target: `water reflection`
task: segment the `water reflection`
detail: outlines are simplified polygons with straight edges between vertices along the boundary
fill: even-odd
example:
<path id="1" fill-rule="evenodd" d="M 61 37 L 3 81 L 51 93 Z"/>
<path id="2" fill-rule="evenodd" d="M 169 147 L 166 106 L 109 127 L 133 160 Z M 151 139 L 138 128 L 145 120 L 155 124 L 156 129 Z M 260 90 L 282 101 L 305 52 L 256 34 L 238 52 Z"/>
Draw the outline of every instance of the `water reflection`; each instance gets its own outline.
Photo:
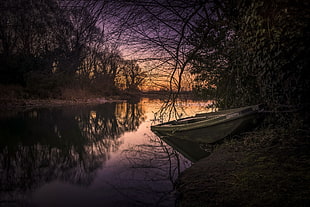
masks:
<path id="1" fill-rule="evenodd" d="M 44 184 L 54 180 L 59 180 L 63 182 L 87 186 L 94 180 L 96 170 L 102 166 L 102 163 L 109 159 L 110 153 L 116 151 L 123 142 L 120 137 L 125 131 L 135 131 L 145 118 L 143 109 L 140 104 L 118 103 L 111 103 L 93 107 L 85 107 L 81 108 L 73 107 L 46 109 L 38 109 L 20 113 L 16 116 L 0 119 L 0 194 L 1 200 L 0 205 L 19 202 L 26 191 L 30 191 Z"/>
<path id="2" fill-rule="evenodd" d="M 203 146 L 205 145 L 199 143 L 186 140 L 177 138 L 178 137 L 162 137 L 160 138 L 174 149 L 180 153 L 189 160 L 193 162 L 196 162 L 205 157 L 209 156 L 211 153 L 212 149 L 212 145 L 210 146 Z"/>
<path id="3" fill-rule="evenodd" d="M 154 112 L 160 110 L 163 101 L 143 99 L 138 103 L 109 103 L 97 106 L 77 107 L 69 107 L 46 109 L 35 109 L 4 117 L 0 117 L 0 206 L 117 206 L 173 206 L 175 201 L 174 184 L 179 174 L 194 161 L 185 154 L 174 146 L 175 149 L 151 132 L 150 127 L 155 119 Z M 207 103 L 189 102 L 175 105 L 175 109 L 179 110 L 186 116 L 201 112 L 205 112 Z"/>
<path id="4" fill-rule="evenodd" d="M 123 159 L 122 164 L 126 170 L 119 171 L 117 178 L 117 182 L 113 182 L 113 187 L 118 190 L 118 192 L 128 199 L 127 205 L 132 206 L 174 206 L 175 198 L 175 181 L 182 171 L 190 166 L 191 162 L 183 158 L 174 150 L 164 143 L 161 139 L 154 135 L 150 136 L 145 135 L 148 142 L 132 146 L 122 151 Z"/>

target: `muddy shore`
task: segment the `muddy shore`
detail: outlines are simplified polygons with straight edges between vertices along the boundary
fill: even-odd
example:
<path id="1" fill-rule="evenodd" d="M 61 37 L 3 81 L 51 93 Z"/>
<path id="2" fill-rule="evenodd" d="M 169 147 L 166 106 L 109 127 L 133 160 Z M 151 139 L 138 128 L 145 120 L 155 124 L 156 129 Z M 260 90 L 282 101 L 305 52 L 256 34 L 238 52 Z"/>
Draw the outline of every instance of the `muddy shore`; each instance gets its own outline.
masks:
<path id="1" fill-rule="evenodd" d="M 101 104 L 109 102 L 123 102 L 127 101 L 122 99 L 116 98 L 87 98 L 83 99 L 79 98 L 80 99 L 6 99 L 1 99 L 0 102 L 0 111 L 24 110 L 33 109 L 31 108 L 52 107 L 57 107 L 75 105 L 92 105 Z"/>
<path id="2" fill-rule="evenodd" d="M 305 128 L 298 128 L 291 130 L 277 128 L 279 129 L 263 129 L 248 134 L 244 137 L 227 141 L 223 144 L 217 146 L 213 153 L 209 156 L 199 161 L 183 172 L 179 178 L 177 186 L 177 190 L 180 194 L 180 199 L 179 206 L 184 207 L 241 206 L 310 206 L 310 142 L 309 129 Z"/>

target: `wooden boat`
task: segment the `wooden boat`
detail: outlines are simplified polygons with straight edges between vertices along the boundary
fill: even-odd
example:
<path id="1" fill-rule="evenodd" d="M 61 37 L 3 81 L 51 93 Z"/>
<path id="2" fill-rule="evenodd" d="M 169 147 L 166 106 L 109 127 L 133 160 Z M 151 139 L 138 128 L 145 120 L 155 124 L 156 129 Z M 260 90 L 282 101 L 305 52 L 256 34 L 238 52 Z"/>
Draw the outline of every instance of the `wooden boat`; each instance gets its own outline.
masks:
<path id="1" fill-rule="evenodd" d="M 252 106 L 232 109 L 209 113 L 197 114 L 194 116 L 188 117 L 151 126 L 151 130 L 159 136 L 170 136 L 182 139 L 186 139 L 192 141 L 203 143 L 213 143 L 218 141 L 228 136 L 229 135 L 237 133 L 241 130 L 254 123 L 255 123 L 257 117 L 260 110 L 260 105 L 254 105 Z"/>

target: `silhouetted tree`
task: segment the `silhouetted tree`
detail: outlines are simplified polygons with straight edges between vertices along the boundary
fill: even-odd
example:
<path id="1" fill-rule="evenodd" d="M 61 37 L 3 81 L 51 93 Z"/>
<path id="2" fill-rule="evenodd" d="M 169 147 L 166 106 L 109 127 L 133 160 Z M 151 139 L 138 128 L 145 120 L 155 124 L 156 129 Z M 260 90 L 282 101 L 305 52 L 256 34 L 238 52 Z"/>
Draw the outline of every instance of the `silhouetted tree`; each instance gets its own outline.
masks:
<path id="1" fill-rule="evenodd" d="M 0 69 L 1 76 L 0 81 L 1 84 L 19 84 L 25 86 L 29 92 L 33 95 L 41 97 L 53 97 L 60 96 L 63 88 L 84 88 L 91 89 L 98 94 L 113 93 L 117 91 L 115 82 L 119 69 L 122 58 L 118 46 L 111 41 L 111 34 L 105 30 L 106 26 L 106 21 L 103 10 L 106 11 L 106 4 L 100 1 L 83 1 L 81 0 L 69 1 L 45 0 L 41 1 L 28 1 L 24 0 L 16 1 L 9 0 L 0 3 L 1 12 L 0 31 L 0 60 L 1 64 Z"/>
<path id="2" fill-rule="evenodd" d="M 284 105 L 289 106 L 297 106 L 303 103 L 309 102 L 307 94 L 309 91 L 309 77 L 307 72 L 309 65 L 309 31 L 309 4 L 305 1 L 298 1 L 298 3 L 293 3 L 289 1 L 264 1 L 264 0 L 253 2 L 240 0 L 233 2 L 225 2 L 225 6 L 221 14 L 210 23 L 207 17 L 205 22 L 200 23 L 201 27 L 198 31 L 198 36 L 194 36 L 195 43 L 201 41 L 203 45 L 195 57 L 193 73 L 197 75 L 197 84 L 205 83 L 201 88 L 210 88 L 222 107 L 228 107 L 259 103 L 266 103 L 271 107 L 276 108 Z M 209 35 L 205 35 L 207 30 Z"/>
<path id="3" fill-rule="evenodd" d="M 1 66 L 0 70 L 2 83 L 14 83 L 26 85 L 28 76 L 34 71 L 45 74 L 46 73 L 52 73 L 52 69 L 55 56 L 59 56 L 59 48 L 62 44 L 58 39 L 60 35 L 64 36 L 69 34 L 63 30 L 64 26 L 67 28 L 70 24 L 65 20 L 63 12 L 54 1 L 49 1 L 45 0 L 41 1 L 27 1 L 23 0 L 17 1 L 7 0 L 9 1 L 1 1 L 0 6 L 1 17 L 0 26 L 0 56 Z"/>
<path id="4" fill-rule="evenodd" d="M 146 73 L 142 71 L 142 70 L 137 63 L 138 62 L 133 60 L 129 61 L 124 60 L 122 63 L 118 77 L 118 83 L 122 89 L 133 92 L 136 92 L 140 90 L 140 88 L 144 81 L 146 77 Z"/>

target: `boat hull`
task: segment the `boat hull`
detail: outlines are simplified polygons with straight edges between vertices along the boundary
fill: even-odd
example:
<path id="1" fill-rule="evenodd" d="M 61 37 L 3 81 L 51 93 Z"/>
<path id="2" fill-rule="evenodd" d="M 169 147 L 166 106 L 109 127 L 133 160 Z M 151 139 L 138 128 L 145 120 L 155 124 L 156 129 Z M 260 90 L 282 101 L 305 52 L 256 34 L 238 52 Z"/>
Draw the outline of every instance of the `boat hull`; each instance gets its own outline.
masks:
<path id="1" fill-rule="evenodd" d="M 180 153 L 186 158 L 192 162 L 196 162 L 205 157 L 209 156 L 210 154 L 210 152 L 205 151 L 201 146 L 201 144 L 193 141 L 190 141 L 186 139 L 180 139 L 172 137 L 166 136 L 161 138 L 162 140 L 174 149 Z"/>
<path id="2" fill-rule="evenodd" d="M 153 126 L 152 126 L 151 130 L 161 137 L 171 137 L 193 141 L 201 143 L 207 143 L 207 144 L 216 142 L 230 135 L 238 133 L 252 125 L 256 122 L 257 115 L 258 111 L 257 108 L 251 107 L 239 112 L 235 112 L 221 116 L 218 118 L 209 119 L 197 121 L 196 123 L 182 124 L 173 125 L 173 122 L 169 122 Z M 181 119 L 180 122 L 185 121 L 182 121 L 187 119 Z"/>
<path id="3" fill-rule="evenodd" d="M 216 125 L 200 128 L 190 130 L 182 131 L 157 131 L 156 134 L 163 136 L 176 137 L 174 138 L 184 139 L 197 142 L 204 143 L 213 143 L 218 141 L 229 135 L 232 135 L 237 133 L 252 125 L 254 122 L 253 123 L 253 118 L 255 118 L 255 114 L 248 116 L 241 119 L 229 121 Z"/>

